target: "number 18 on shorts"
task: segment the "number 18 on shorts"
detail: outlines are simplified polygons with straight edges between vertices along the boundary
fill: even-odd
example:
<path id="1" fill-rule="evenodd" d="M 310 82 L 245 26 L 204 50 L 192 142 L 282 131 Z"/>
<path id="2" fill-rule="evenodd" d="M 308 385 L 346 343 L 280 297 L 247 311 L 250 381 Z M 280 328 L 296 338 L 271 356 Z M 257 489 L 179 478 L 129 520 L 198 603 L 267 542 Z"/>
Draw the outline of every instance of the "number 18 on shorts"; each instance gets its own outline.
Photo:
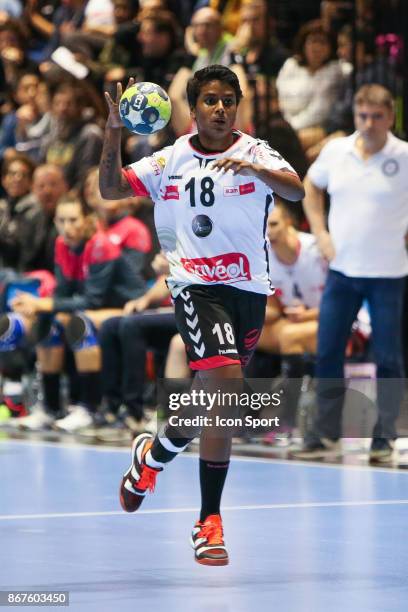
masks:
<path id="1" fill-rule="evenodd" d="M 180 293 L 175 301 L 176 323 L 186 347 L 190 368 L 194 370 L 205 370 L 230 365 L 246 365 L 255 349 L 263 324 L 265 312 L 266 296 L 261 294 L 245 291 L 224 285 L 191 285 Z"/>

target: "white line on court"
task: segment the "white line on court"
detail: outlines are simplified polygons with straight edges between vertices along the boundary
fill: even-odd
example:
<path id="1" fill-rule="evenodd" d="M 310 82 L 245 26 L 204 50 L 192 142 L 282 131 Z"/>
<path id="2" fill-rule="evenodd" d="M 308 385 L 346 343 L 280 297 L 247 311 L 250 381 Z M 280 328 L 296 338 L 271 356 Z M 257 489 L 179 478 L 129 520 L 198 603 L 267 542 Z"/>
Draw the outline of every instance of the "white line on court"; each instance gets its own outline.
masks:
<path id="1" fill-rule="evenodd" d="M 408 470 L 398 469 L 398 466 L 389 468 L 378 467 L 374 465 L 331 464 L 314 461 L 308 461 L 280 459 L 275 457 L 267 458 L 240 456 L 233 454 L 233 462 L 238 462 L 261 463 L 271 465 L 284 465 L 292 467 L 297 467 L 327 469 L 362 471 L 369 471 L 379 473 L 385 473 L 389 475 L 408 475 Z M 128 454 L 130 448 L 122 447 L 100 446 L 76 443 L 71 444 L 38 440 L 30 440 L 8 439 L 0 441 L 4 443 L 21 446 L 43 446 L 58 449 L 62 449 L 86 451 Z M 191 451 L 180 454 L 180 458 L 195 459 L 200 455 Z"/>
<path id="2" fill-rule="evenodd" d="M 408 505 L 408 500 L 367 500 L 365 501 L 348 501 L 326 502 L 312 502 L 277 504 L 250 505 L 232 506 L 227 506 L 223 507 L 223 512 L 227 511 L 258 510 L 293 509 L 343 507 L 391 506 L 389 505 Z M 131 516 L 123 511 L 101 511 L 99 512 L 51 513 L 19 515 L 0 515 L 0 521 L 27 520 L 63 518 L 76 518 L 104 516 Z M 137 515 L 167 514 L 176 513 L 187 513 L 200 511 L 198 507 L 185 508 L 155 509 L 137 511 Z"/>

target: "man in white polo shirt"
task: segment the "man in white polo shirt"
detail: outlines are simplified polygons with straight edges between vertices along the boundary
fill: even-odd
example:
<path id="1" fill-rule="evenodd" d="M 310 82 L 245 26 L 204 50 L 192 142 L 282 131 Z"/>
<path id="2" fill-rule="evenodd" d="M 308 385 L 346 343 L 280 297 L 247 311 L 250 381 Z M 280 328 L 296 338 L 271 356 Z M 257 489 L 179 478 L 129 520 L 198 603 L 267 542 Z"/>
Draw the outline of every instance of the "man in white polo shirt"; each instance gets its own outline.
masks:
<path id="1" fill-rule="evenodd" d="M 378 417 L 373 433 L 370 455 L 372 461 L 389 461 L 392 455 L 392 444 L 397 436 L 395 426 L 403 394 L 402 375 L 401 322 L 405 276 L 408 272 L 408 260 L 405 245 L 405 236 L 408 225 L 408 144 L 390 133 L 394 120 L 394 101 L 390 93 L 380 85 L 370 84 L 359 88 L 354 100 L 354 115 L 356 131 L 353 135 L 332 141 L 323 148 L 319 156 L 309 170 L 305 182 L 306 196 L 304 202 L 305 211 L 321 252 L 329 262 L 330 269 L 320 308 L 316 375 L 318 379 L 318 409 L 313 431 L 305 437 L 305 447 L 293 454 L 301 458 L 317 458 L 333 448 L 341 436 L 341 422 L 344 394 L 343 370 L 345 349 L 352 325 L 364 299 L 368 302 L 372 327 L 372 346 L 377 369 L 377 387 Z M 331 201 L 327 231 L 324 210 L 324 190 L 329 193 Z"/>

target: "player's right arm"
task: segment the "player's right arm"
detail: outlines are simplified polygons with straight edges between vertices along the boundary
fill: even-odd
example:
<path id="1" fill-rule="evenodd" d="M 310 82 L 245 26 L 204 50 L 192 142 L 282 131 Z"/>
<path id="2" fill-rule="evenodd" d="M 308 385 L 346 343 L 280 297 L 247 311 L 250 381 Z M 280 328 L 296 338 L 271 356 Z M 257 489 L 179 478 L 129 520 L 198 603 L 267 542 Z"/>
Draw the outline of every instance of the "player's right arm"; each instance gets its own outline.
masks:
<path id="1" fill-rule="evenodd" d="M 131 186 L 122 172 L 121 143 L 121 132 L 122 124 L 119 113 L 119 103 L 122 93 L 122 87 L 121 83 L 117 83 L 116 98 L 114 101 L 108 92 L 105 92 L 105 96 L 109 110 L 108 118 L 106 123 L 103 148 L 99 169 L 99 186 L 102 197 L 107 200 L 116 200 L 134 196 Z M 135 81 L 131 78 L 128 84 L 129 88 Z"/>

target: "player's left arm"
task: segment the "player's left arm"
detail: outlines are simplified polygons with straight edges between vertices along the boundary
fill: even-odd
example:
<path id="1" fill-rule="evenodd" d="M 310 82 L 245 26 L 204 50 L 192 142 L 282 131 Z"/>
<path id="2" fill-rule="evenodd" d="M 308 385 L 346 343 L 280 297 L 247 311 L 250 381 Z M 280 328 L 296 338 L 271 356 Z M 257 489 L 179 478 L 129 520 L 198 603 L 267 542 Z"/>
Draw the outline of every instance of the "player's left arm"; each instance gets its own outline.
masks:
<path id="1" fill-rule="evenodd" d="M 284 168 L 276 170 L 268 168 L 260 163 L 230 158 L 223 158 L 213 163 L 214 168 L 222 169 L 224 172 L 231 171 L 235 174 L 250 176 L 254 176 L 263 182 L 278 195 L 291 201 L 297 201 L 302 200 L 305 194 L 302 183 L 297 174 L 288 168 Z"/>

